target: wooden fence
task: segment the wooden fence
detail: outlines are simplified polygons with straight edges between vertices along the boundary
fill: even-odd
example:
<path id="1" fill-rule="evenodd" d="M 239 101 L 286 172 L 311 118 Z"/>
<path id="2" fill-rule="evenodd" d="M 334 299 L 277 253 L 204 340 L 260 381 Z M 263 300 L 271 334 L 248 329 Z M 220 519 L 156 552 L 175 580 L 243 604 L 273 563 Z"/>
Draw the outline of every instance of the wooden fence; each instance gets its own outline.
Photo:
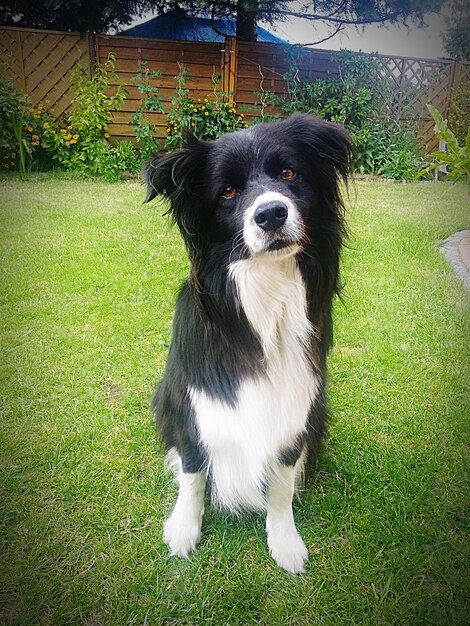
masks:
<path id="1" fill-rule="evenodd" d="M 112 139 L 133 138 L 133 131 L 130 122 L 133 113 L 139 105 L 142 96 L 130 79 L 136 74 L 139 61 L 147 61 L 151 70 L 159 70 L 160 76 L 152 81 L 158 88 L 166 114 L 169 110 L 171 98 L 181 66 L 188 67 L 191 79 L 187 85 L 193 98 L 214 98 L 210 84 L 216 77 L 220 77 L 222 91 L 232 92 L 238 108 L 247 111 L 247 118 L 253 111 L 257 93 L 270 91 L 283 96 L 286 88 L 284 76 L 294 57 L 299 77 L 307 77 L 311 80 L 340 73 L 338 63 L 332 60 L 333 51 L 305 49 L 280 44 L 239 42 L 229 37 L 222 43 L 190 42 L 89 34 L 80 34 L 0 27 L 0 78 L 11 79 L 18 89 L 29 95 L 34 106 L 48 98 L 57 116 L 73 107 L 73 95 L 70 91 L 70 71 L 77 59 L 83 54 L 92 73 L 95 61 L 104 62 L 111 51 L 116 55 L 116 70 L 120 82 L 129 92 L 121 111 L 114 114 L 109 128 Z M 461 85 L 470 81 L 470 64 L 460 64 L 446 60 L 435 60 L 377 55 L 367 55 L 373 57 L 383 80 L 381 84 L 380 105 L 385 115 L 398 119 L 408 119 L 416 122 L 422 143 L 432 150 L 435 146 L 435 139 L 432 131 L 434 124 L 427 112 L 426 103 L 432 103 L 443 115 L 447 115 L 451 93 Z M 159 138 L 165 135 L 166 115 L 153 113 L 150 118 L 157 126 Z"/>

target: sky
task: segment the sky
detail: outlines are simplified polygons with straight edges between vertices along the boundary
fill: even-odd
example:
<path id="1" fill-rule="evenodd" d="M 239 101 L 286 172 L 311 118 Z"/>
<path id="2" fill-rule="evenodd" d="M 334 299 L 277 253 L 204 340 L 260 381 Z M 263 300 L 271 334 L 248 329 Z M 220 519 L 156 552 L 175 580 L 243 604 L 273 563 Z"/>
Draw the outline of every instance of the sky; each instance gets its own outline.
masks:
<path id="1" fill-rule="evenodd" d="M 350 26 L 333 38 L 314 47 L 337 50 L 342 48 L 346 48 L 354 51 L 377 52 L 384 54 L 430 58 L 447 57 L 444 49 L 441 34 L 445 29 L 444 17 L 440 15 L 428 15 L 425 20 L 427 26 L 423 28 L 418 28 L 412 24 L 408 27 L 391 25 L 380 28 L 374 25 L 365 26 L 364 29 Z M 289 22 L 279 23 L 274 27 L 262 25 L 278 36 L 292 43 L 299 43 L 303 44 L 317 41 L 328 35 L 330 31 L 317 22 L 314 27 L 308 20 L 293 19 Z"/>
<path id="2" fill-rule="evenodd" d="M 344 48 L 355 51 L 376 52 L 383 54 L 428 58 L 432 59 L 447 56 L 443 46 L 441 34 L 445 29 L 444 16 L 430 14 L 425 19 L 427 26 L 423 28 L 418 28 L 411 23 L 408 27 L 391 25 L 380 28 L 374 25 L 369 25 L 362 29 L 352 26 L 347 26 L 344 31 L 333 38 L 314 47 L 331 50 L 338 50 Z M 258 24 L 274 34 L 291 43 L 305 44 L 317 41 L 327 36 L 330 32 L 320 22 L 316 22 L 314 27 L 309 20 L 294 18 L 289 21 L 276 24 L 272 26 L 262 23 Z M 149 13 L 144 17 L 135 20 L 129 27 L 150 19 L 155 14 Z"/>

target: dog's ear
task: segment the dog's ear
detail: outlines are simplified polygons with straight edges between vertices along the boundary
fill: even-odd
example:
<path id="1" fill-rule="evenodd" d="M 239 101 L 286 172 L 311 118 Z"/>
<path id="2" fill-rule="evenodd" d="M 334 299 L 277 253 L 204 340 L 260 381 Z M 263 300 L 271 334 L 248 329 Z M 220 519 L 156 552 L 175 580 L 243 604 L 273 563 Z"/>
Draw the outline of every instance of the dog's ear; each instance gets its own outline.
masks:
<path id="1" fill-rule="evenodd" d="M 339 177 L 346 182 L 351 172 L 351 165 L 352 145 L 348 133 L 342 126 L 317 118 L 311 114 L 294 114 L 289 120 L 291 126 L 290 133 L 292 138 L 300 144 L 306 157 L 310 155 L 326 174 L 330 170 L 335 177 Z"/>
<path id="2" fill-rule="evenodd" d="M 161 153 L 150 159 L 144 168 L 143 176 L 147 186 L 147 192 L 144 202 L 148 202 L 158 195 L 163 195 L 171 201 L 175 200 L 186 194 L 198 195 L 198 189 L 203 184 L 205 161 L 210 144 L 199 140 L 189 132 L 184 134 L 185 145 L 182 149 L 167 153 Z"/>

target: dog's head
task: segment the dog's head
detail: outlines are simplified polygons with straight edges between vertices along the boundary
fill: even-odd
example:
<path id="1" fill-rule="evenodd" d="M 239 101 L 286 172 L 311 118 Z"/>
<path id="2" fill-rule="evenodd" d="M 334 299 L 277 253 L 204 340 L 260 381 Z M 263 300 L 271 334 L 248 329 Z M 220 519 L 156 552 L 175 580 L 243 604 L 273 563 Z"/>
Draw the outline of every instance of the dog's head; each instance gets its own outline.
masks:
<path id="1" fill-rule="evenodd" d="M 224 135 L 212 142 L 202 142 L 188 135 L 186 147 L 178 151 L 153 158 L 147 165 L 145 174 L 148 187 L 146 202 L 161 193 L 170 200 L 170 212 L 180 229 L 192 262 L 199 265 L 210 258 L 221 264 L 259 255 L 281 258 L 304 250 L 311 255 L 323 247 L 315 244 L 326 237 L 340 238 L 342 230 L 342 204 L 338 181 L 346 180 L 349 172 L 350 141 L 343 128 L 306 114 L 298 114 L 283 121 L 256 125 L 247 129 Z"/>

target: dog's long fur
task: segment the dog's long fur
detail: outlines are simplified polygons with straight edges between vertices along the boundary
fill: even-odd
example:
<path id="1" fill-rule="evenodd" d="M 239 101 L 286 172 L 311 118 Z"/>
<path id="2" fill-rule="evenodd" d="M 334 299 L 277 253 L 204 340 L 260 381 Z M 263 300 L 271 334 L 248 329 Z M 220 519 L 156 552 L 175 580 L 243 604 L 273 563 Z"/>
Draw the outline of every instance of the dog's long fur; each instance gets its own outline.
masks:
<path id="1" fill-rule="evenodd" d="M 148 200 L 162 193 L 170 200 L 170 213 L 180 229 L 190 259 L 190 272 L 177 297 L 172 339 L 166 371 L 152 402 L 157 426 L 179 480 L 179 494 L 175 508 L 165 525 L 164 537 L 173 554 L 185 556 L 195 547 L 200 535 L 207 478 L 214 503 L 234 511 L 244 507 L 265 510 L 269 548 L 278 564 L 291 572 L 302 572 L 308 553 L 294 525 L 291 502 L 296 478 L 303 470 L 306 456 L 315 457 L 326 426 L 325 383 L 327 354 L 332 338 L 331 302 L 337 289 L 340 251 L 345 230 L 339 182 L 348 178 L 350 143 L 343 128 L 305 114 L 269 124 L 261 124 L 223 136 L 213 142 L 201 142 L 190 136 L 184 149 L 152 159 L 147 166 Z"/>

